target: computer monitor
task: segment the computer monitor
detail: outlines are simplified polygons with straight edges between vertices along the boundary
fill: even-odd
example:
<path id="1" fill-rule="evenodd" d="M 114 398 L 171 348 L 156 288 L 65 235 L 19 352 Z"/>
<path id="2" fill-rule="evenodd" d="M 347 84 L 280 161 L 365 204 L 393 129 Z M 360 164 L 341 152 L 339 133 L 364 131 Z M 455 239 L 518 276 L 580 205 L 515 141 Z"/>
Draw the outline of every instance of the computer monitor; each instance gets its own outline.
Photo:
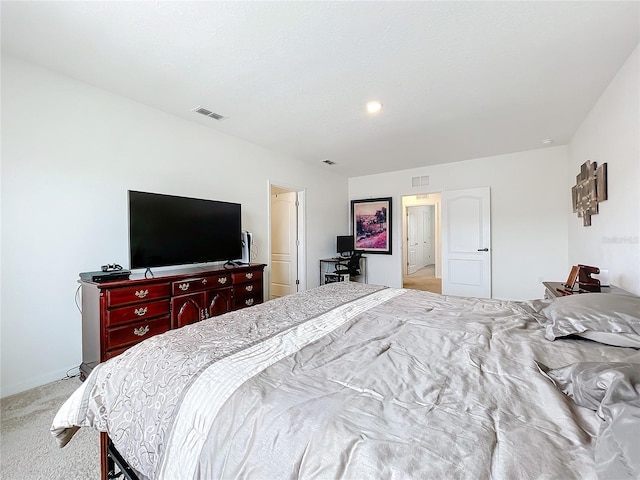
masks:
<path id="1" fill-rule="evenodd" d="M 349 256 L 353 253 L 354 249 L 354 237 L 351 235 L 347 235 L 345 236 L 337 236 L 337 240 L 336 249 L 337 253 L 342 256 Z"/>

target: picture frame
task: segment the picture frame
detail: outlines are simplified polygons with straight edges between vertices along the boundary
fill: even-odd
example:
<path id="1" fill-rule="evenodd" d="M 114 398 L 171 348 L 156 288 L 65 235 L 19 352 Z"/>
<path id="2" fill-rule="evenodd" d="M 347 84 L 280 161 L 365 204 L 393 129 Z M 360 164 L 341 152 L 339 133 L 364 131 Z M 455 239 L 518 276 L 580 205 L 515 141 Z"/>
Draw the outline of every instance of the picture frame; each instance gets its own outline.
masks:
<path id="1" fill-rule="evenodd" d="M 576 265 L 577 266 L 572 266 L 570 273 L 564 286 L 570 290 L 573 290 L 575 284 L 579 273 L 580 267 Z"/>
<path id="2" fill-rule="evenodd" d="M 351 218 L 353 229 L 355 251 L 364 253 L 392 255 L 392 197 L 379 198 L 356 200 L 351 200 Z"/>
<path id="3" fill-rule="evenodd" d="M 576 184 L 571 187 L 572 208 L 579 218 L 583 218 L 583 226 L 590 226 L 592 222 L 591 216 L 599 213 L 599 203 L 608 199 L 607 174 L 607 162 L 603 163 L 598 167 L 596 162 L 588 160 L 580 166 L 580 172 L 576 177 Z"/>

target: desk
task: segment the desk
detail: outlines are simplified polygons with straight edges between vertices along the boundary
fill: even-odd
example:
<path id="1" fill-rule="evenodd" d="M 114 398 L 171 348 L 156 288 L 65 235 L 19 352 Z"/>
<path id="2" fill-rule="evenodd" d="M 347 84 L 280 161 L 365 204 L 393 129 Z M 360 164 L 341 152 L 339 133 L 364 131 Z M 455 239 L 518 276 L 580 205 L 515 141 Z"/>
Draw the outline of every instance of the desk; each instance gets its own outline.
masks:
<path id="1" fill-rule="evenodd" d="M 545 290 L 544 298 L 549 299 L 557 298 L 571 294 L 572 293 L 564 293 L 565 288 L 563 282 L 543 282 Z M 607 287 L 603 286 L 602 285 L 600 293 L 606 293 L 620 295 L 624 295 L 635 296 L 635 295 L 618 287 L 612 286 Z M 591 292 L 578 292 L 578 290 L 574 290 L 572 294 L 589 293 Z"/>
<path id="2" fill-rule="evenodd" d="M 361 274 L 357 276 L 341 275 L 335 274 L 336 266 L 339 264 L 346 266 L 349 260 L 349 257 L 341 258 L 329 258 L 320 260 L 320 285 L 334 281 L 354 281 L 367 284 L 367 258 L 363 256 L 360 259 L 360 270 Z"/>

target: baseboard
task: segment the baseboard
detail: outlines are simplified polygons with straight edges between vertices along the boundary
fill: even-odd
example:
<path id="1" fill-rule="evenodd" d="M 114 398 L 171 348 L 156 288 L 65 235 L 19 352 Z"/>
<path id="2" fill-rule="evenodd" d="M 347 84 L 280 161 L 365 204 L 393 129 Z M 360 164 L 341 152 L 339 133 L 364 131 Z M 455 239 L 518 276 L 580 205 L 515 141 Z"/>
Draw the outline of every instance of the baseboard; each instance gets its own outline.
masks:
<path id="1" fill-rule="evenodd" d="M 48 384 L 66 377 L 68 372 L 71 374 L 76 374 L 78 367 L 77 365 L 62 370 L 50 372 L 40 376 L 31 378 L 22 382 L 6 385 L 2 385 L 1 388 L 0 398 L 4 398 L 28 390 Z"/>

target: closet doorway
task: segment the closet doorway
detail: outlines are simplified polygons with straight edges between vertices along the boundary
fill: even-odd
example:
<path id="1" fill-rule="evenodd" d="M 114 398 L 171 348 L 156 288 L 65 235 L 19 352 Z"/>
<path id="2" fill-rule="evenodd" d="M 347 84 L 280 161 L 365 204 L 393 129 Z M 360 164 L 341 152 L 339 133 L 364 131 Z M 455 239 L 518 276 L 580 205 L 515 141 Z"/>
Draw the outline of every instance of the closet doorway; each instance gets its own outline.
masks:
<path id="1" fill-rule="evenodd" d="M 441 251 L 440 232 L 441 228 L 440 215 L 440 204 L 441 200 L 439 192 L 430 194 L 406 196 L 402 197 L 403 213 L 402 217 L 403 243 L 403 287 L 438 293 L 442 293 L 441 268 Z"/>
<path id="2" fill-rule="evenodd" d="M 301 279 L 305 277 L 303 273 L 304 227 L 304 190 L 299 188 L 270 184 L 270 299 L 276 298 L 295 293 L 305 289 Z"/>

